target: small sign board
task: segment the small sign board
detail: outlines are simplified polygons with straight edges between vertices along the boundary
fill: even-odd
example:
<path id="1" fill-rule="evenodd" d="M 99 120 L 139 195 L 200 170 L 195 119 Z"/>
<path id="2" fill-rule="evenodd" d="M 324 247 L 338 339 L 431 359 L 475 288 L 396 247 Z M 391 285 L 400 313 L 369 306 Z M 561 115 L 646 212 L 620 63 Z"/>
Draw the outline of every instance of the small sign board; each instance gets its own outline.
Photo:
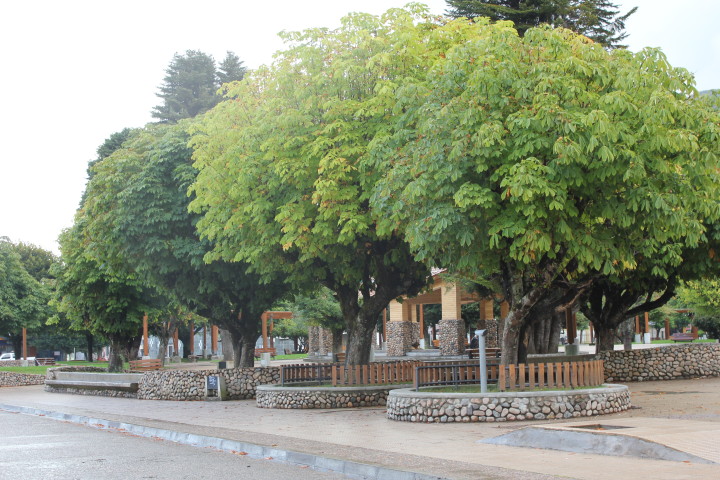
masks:
<path id="1" fill-rule="evenodd" d="M 207 390 L 213 390 L 215 391 L 219 390 L 219 380 L 218 376 L 208 376 L 207 379 Z"/>

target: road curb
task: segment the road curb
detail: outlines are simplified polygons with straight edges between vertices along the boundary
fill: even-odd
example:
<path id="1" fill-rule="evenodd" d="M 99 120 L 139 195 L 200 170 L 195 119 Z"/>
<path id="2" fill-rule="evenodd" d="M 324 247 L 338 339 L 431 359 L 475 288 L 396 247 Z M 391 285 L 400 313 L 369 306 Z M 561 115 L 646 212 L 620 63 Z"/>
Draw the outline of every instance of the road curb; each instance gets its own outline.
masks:
<path id="1" fill-rule="evenodd" d="M 23 406 L 0 404 L 0 409 L 8 412 L 45 417 L 51 419 L 79 424 L 100 429 L 113 429 L 148 438 L 157 438 L 181 444 L 203 448 L 212 448 L 231 453 L 242 452 L 251 458 L 262 459 L 308 467 L 318 471 L 340 473 L 353 478 L 372 480 L 448 480 L 442 477 L 415 472 L 399 470 L 335 458 L 265 446 L 251 443 L 157 428 L 134 424 Z"/>

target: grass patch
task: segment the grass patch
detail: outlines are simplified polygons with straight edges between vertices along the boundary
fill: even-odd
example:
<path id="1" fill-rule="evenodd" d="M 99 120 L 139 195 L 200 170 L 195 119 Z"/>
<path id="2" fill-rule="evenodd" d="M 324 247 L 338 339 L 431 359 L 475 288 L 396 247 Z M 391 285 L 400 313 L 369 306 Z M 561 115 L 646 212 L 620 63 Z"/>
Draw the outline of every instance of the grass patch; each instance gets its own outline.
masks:
<path id="1" fill-rule="evenodd" d="M 20 366 L 16 366 L 0 367 L 0 371 L 4 371 L 29 374 L 46 374 L 48 368 L 51 368 L 59 366 L 91 366 L 103 368 L 107 368 L 109 362 L 99 362 L 77 361 L 63 361 L 61 362 L 57 362 L 56 365 L 48 365 L 40 366 L 30 365 L 26 367 Z"/>
<path id="2" fill-rule="evenodd" d="M 655 340 L 651 341 L 651 344 L 662 344 L 685 343 L 717 343 L 717 340 L 713 339 L 698 339 L 691 342 L 684 341 L 676 342 L 670 339 L 666 339 L 668 340 Z"/>
<path id="3" fill-rule="evenodd" d="M 304 354 L 298 354 L 278 355 L 272 358 L 275 360 L 298 360 L 303 359 L 307 357 L 307 354 L 303 353 Z"/>

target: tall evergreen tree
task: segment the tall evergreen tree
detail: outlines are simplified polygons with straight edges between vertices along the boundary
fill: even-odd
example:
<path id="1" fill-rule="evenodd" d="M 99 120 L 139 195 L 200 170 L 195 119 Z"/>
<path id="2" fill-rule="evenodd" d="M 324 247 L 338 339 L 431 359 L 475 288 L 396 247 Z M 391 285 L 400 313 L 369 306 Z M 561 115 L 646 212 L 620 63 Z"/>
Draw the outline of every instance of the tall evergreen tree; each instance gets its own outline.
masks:
<path id="1" fill-rule="evenodd" d="M 220 85 L 234 81 L 242 80 L 247 70 L 243 63 L 240 59 L 234 52 L 228 51 L 224 60 L 219 64 L 217 73 L 216 74 L 218 81 Z"/>
<path id="2" fill-rule="evenodd" d="M 453 17 L 488 17 L 492 20 L 512 20 L 521 35 L 528 29 L 543 24 L 548 24 L 554 27 L 566 27 L 610 48 L 624 47 L 618 43 L 628 36 L 625 30 L 625 22 L 638 8 L 634 7 L 625 14 L 621 14 L 616 4 L 609 0 L 447 0 L 449 7 L 448 14 Z"/>
<path id="3" fill-rule="evenodd" d="M 175 54 L 166 71 L 166 75 L 157 95 L 164 100 L 162 104 L 153 108 L 152 116 L 166 123 L 175 123 L 180 119 L 193 117 L 210 109 L 218 102 L 215 63 L 213 57 L 199 51 L 189 50 L 183 55 Z"/>

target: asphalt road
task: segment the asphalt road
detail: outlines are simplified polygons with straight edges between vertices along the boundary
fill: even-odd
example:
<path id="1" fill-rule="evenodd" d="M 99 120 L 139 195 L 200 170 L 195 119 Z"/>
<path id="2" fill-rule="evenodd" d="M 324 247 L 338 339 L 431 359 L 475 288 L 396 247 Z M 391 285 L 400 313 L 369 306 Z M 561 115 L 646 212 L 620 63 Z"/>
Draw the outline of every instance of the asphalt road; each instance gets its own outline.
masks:
<path id="1" fill-rule="evenodd" d="M 28 480 L 101 478 L 106 479 L 194 479 L 221 479 L 225 478 L 263 480 L 287 479 L 298 480 L 347 478 L 335 473 L 324 473 L 275 461 L 251 459 L 239 453 L 231 453 L 177 444 L 171 442 L 135 436 L 121 431 L 105 430 L 39 417 L 0 411 L 0 477 Z"/>

